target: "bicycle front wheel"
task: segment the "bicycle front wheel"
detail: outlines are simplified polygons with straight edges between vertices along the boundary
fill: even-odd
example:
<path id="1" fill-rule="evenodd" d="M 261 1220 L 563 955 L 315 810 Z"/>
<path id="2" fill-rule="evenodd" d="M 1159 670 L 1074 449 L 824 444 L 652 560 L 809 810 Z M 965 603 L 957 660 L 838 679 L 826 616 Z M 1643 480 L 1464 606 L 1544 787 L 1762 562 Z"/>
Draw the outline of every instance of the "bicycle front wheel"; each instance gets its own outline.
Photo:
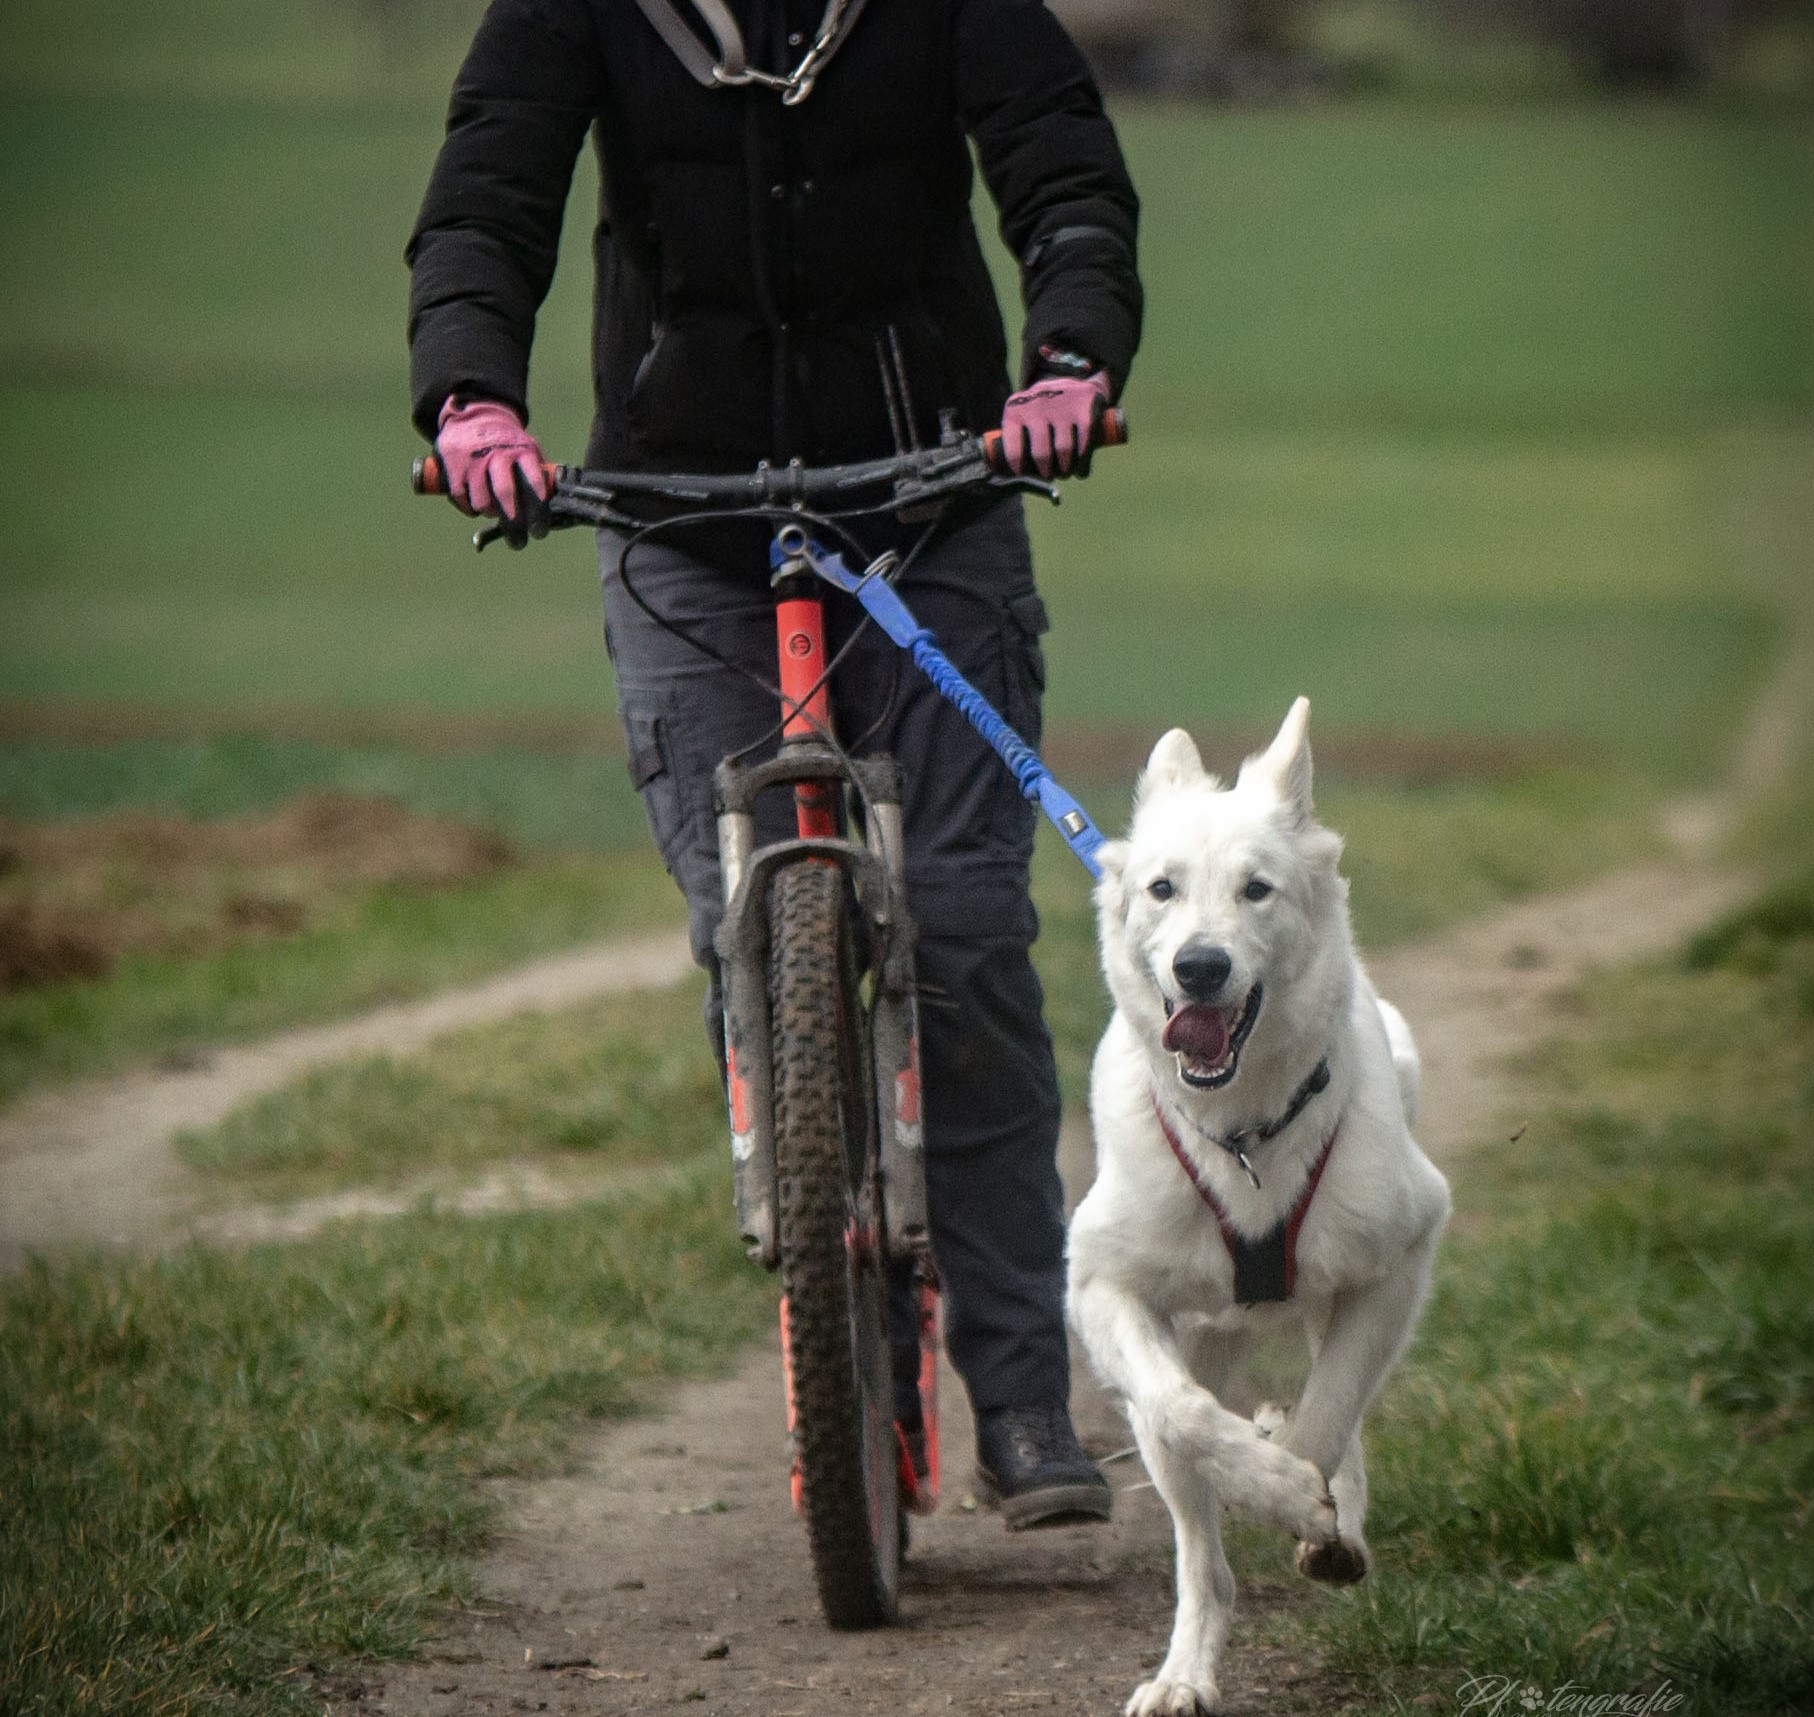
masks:
<path id="1" fill-rule="evenodd" d="M 884 1253 L 868 1043 L 846 882 L 837 866 L 809 859 L 782 869 L 770 893 L 770 978 L 783 1325 L 799 1504 L 806 1519 L 818 1591 L 826 1619 L 834 1628 L 865 1628 L 894 1619 L 901 1549 Z"/>

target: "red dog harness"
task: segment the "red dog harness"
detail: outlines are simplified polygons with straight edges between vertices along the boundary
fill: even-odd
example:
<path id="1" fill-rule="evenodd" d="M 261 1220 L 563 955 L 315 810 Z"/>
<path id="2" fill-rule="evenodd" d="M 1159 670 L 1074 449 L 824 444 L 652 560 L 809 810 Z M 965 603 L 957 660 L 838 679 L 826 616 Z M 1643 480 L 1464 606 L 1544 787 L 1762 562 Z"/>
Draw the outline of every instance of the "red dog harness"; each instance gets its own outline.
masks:
<path id="1" fill-rule="evenodd" d="M 1215 1217 L 1235 1271 L 1235 1299 L 1239 1305 L 1287 1301 L 1295 1290 L 1297 1237 L 1339 1134 L 1340 1120 L 1322 1147 L 1303 1189 L 1290 1212 L 1266 1234 L 1251 1241 L 1237 1232 L 1219 1199 L 1181 1143 L 1155 1097 L 1154 1111 L 1168 1145 L 1201 1199 Z"/>

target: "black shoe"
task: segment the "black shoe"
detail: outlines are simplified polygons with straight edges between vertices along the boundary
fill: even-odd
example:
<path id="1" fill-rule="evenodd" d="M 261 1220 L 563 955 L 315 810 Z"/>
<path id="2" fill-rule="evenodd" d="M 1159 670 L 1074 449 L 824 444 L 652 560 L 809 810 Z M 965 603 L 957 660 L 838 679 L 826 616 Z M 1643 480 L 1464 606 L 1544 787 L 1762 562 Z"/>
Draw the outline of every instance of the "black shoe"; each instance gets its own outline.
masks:
<path id="1" fill-rule="evenodd" d="M 997 1409 L 980 1415 L 977 1424 L 978 1475 L 987 1501 L 998 1504 L 1007 1528 L 1014 1530 L 1108 1520 L 1112 1510 L 1112 1491 L 1098 1467 L 1082 1453 L 1065 1406 Z"/>

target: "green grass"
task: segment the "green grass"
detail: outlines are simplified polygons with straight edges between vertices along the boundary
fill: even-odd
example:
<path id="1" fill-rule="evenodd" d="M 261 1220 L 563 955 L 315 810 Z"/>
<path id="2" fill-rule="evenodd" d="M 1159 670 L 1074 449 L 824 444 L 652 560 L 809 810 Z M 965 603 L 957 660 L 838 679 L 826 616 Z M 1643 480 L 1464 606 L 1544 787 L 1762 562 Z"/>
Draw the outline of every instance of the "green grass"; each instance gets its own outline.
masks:
<path id="1" fill-rule="evenodd" d="M 248 1105 L 214 1128 L 179 1140 L 179 1154 L 206 1177 L 211 1194 L 235 1201 L 280 1199 L 353 1186 L 390 1187 L 434 1176 L 459 1177 L 492 1163 L 538 1160 L 544 1167 L 597 1172 L 632 1168 L 722 1144 L 719 1080 L 700 1027 L 701 986 L 691 983 L 678 992 L 609 999 L 550 1018 L 528 1017 L 447 1037 L 416 1056 L 372 1058 L 335 1065 Z"/>
<path id="2" fill-rule="evenodd" d="M 0 994 L 0 1099 L 52 1080 L 102 1073 L 153 1058 L 186 1061 L 218 1044 L 261 1036 L 290 1026 L 427 995 L 517 963 L 619 932 L 677 923 L 676 896 L 658 865 L 641 855 L 542 862 L 446 892 L 382 887 L 349 899 L 337 915 L 296 936 L 239 943 L 193 959 L 167 953 L 128 956 L 105 978 Z"/>
<path id="3" fill-rule="evenodd" d="M 1054 720 L 1178 722 L 1202 733 L 1275 723 L 1300 691 L 1311 696 L 1320 733 L 1357 729 L 1523 736 L 1660 781 L 1705 778 L 1774 649 L 1778 592 L 1803 563 L 1797 550 L 1758 551 L 1752 521 L 1805 510 L 1804 471 L 1814 449 L 1807 436 L 1630 438 L 1575 444 L 1456 435 L 1438 440 L 1355 432 L 1150 436 L 1115 470 L 1102 460 L 1089 505 L 1034 519 L 1058 618 L 1049 643 Z"/>
<path id="4" fill-rule="evenodd" d="M 0 1289 L 0 1396 L 8 1416 L 8 1575 L 0 1647 L 19 1710 L 130 1709 L 150 1697 L 246 1690 L 247 1709 L 275 1708 L 281 1668 L 404 1649 L 433 1608 L 467 1591 L 460 1558 L 483 1533 L 467 1478 L 546 1465 L 575 1415 L 620 1411 L 670 1364 L 696 1365 L 757 1325 L 768 1299 L 727 1243 L 718 1093 L 696 1039 L 695 998 L 682 994 L 477 1031 L 407 1061 L 340 1069 L 266 1101 L 185 1149 L 234 1190 L 266 1196 L 537 1155 L 545 1163 L 678 1164 L 644 1191 L 568 1215 L 354 1225 L 284 1249 L 60 1266 Z M 1309 1624 L 1318 1649 L 1367 1688 L 1368 1709 L 1401 1709 L 1483 1672 L 1620 1692 L 1672 1679 L 1696 1712 L 1789 1712 L 1808 1698 L 1813 1592 L 1800 1548 L 1814 1503 L 1814 1336 L 1801 1287 L 1811 1224 L 1799 1192 L 1814 1152 L 1814 998 L 1806 882 L 1786 886 L 1662 967 L 1598 980 L 1539 1070 L 1556 1106 L 1520 1142 L 1471 1163 L 1419 1346 L 1373 1418 L 1375 1581 L 1322 1607 Z M 1048 907 L 1048 947 L 1075 978 L 1091 955 L 1075 892 Z M 1070 1054 L 1091 1028 L 1070 1011 L 1093 985 L 1058 997 L 1054 1026 Z M 1243 1534 L 1243 1567 L 1279 1551 Z"/>
<path id="5" fill-rule="evenodd" d="M 368 7 L 355 0 L 321 0 L 304 8 L 247 10 L 227 0 L 190 0 L 152 12 L 127 0 L 83 0 L 79 7 L 58 6 L 50 0 L 14 0 L 0 16 L 0 62 L 17 82 L 32 89 L 185 98 L 204 92 L 276 106 L 308 106 L 403 95 L 431 105 L 442 100 L 481 9 L 480 0 L 418 0 L 403 5 Z M 386 18 L 400 21 L 400 27 L 384 28 Z"/>
<path id="6" fill-rule="evenodd" d="M 1049 642 L 1053 725 L 1114 719 L 1255 727 L 1307 690 L 1329 726 L 1536 735 L 1674 779 L 1702 774 L 1773 646 L 1772 591 L 1798 564 L 1753 553 L 1747 521 L 1792 497 L 1806 437 L 1703 438 L 1555 447 L 1480 439 L 1232 430 L 1192 437 L 1155 431 L 1056 512 L 1033 515 L 1055 627 Z M 130 394 L 31 390 L 11 396 L 0 451 L 33 478 L 7 557 L 0 688 L 24 701 L 241 710 L 252 727 L 269 707 L 611 717 L 589 544 L 570 537 L 525 557 L 468 554 L 453 516 L 393 500 L 382 472 L 400 469 L 410 450 L 359 406 L 302 399 L 273 417 L 257 401 L 173 398 L 159 454 L 117 435 Z M 330 532 L 315 496 L 287 491 L 197 545 L 190 516 L 159 501 L 175 452 L 233 487 L 259 484 L 265 457 L 297 470 L 325 446 L 348 464 L 322 478 L 337 493 Z M 117 455 L 114 494 L 99 508 L 81 498 L 85 461 Z"/>
<path id="7" fill-rule="evenodd" d="M 0 995 L 0 1100 L 38 1085 L 149 1060 L 190 1058 L 213 1045 L 431 992 L 582 941 L 679 921 L 679 899 L 653 856 L 620 760 L 589 753 L 437 753 L 249 737 L 86 744 L 40 741 L 0 746 L 0 812 L 46 819 L 158 808 L 205 820 L 270 811 L 298 793 L 323 789 L 390 794 L 421 815 L 460 817 L 521 842 L 523 863 L 479 882 L 425 892 L 398 886 L 357 891 L 300 935 L 240 942 L 200 957 L 171 953 L 128 956 L 109 976 Z M 1452 782 L 1400 787 L 1338 778 L 1318 796 L 1326 820 L 1346 835 L 1356 923 L 1365 946 L 1382 947 L 1541 888 L 1562 886 L 1650 850 L 1646 797 L 1600 774 L 1549 771 L 1490 783 Z M 1086 876 L 1054 838 L 1042 841 L 1036 892 L 1045 932 L 1038 952 L 1069 1094 L 1081 1098 L 1088 1059 L 1104 1018 Z M 1090 806 L 1106 829 L 1125 826 L 1131 783 L 1087 783 Z"/>
<path id="8" fill-rule="evenodd" d="M 1390 732 L 1531 742 L 1589 773 L 1330 802 L 1350 841 L 1363 934 L 1376 944 L 1636 848 L 1643 792 L 1711 775 L 1778 642 L 1780 590 L 1807 571 L 1809 130 L 1794 111 L 1610 110 L 1556 101 L 1532 108 L 1359 105 L 1241 115 L 1128 105 L 1120 119 L 1145 202 L 1149 329 L 1131 400 L 1138 442 L 1034 522 L 1052 611 L 1050 725 L 1192 726 L 1205 740 L 1271 725 L 1300 690 L 1313 696 L 1318 734 Z M 405 495 L 400 247 L 432 152 L 461 9 L 433 8 L 383 56 L 350 13 L 217 25 L 207 0 L 146 20 L 92 0 L 49 31 L 15 8 L 0 140 L 36 169 L 0 187 L 11 242 L 0 260 L 0 458 L 11 472 L 0 573 L 0 694 L 66 732 L 88 711 L 162 710 L 164 731 L 298 730 L 296 713 L 368 723 L 612 721 L 590 548 L 582 538 L 475 559 L 455 518 Z M 0 801 L 33 816 L 163 804 L 214 817 L 320 783 L 395 793 L 416 808 L 494 825 L 529 847 L 588 851 L 640 840 L 640 818 L 616 765 L 493 748 L 463 759 L 388 745 L 247 739 L 82 746 L 41 741 L 0 750 Z M 394 934 L 240 955 L 219 971 L 153 968 L 111 990 L 9 1001 L 13 1085 L 420 990 L 430 971 L 471 971 L 613 923 L 602 881 L 585 903 L 547 880 L 523 887 L 568 903 L 452 896 L 422 923 L 446 956 Z M 577 448 L 585 423 L 585 247 L 574 244 L 541 323 L 534 393 L 550 446 Z M 575 223 L 592 191 L 582 162 Z"/>
<path id="9" fill-rule="evenodd" d="M 561 751 L 512 747 L 423 751 L 400 744 L 352 743 L 236 732 L 210 737 L 83 742 L 48 738 L 0 742 L 0 815 L 35 820 L 92 817 L 127 811 L 159 811 L 208 822 L 275 810 L 299 794 L 327 791 L 392 798 L 421 816 L 452 819 L 493 830 L 521 849 L 570 853 L 619 853 L 643 848 L 648 836 L 644 814 L 626 773 L 613 726 L 592 746 Z"/>
<path id="10" fill-rule="evenodd" d="M 330 1068 L 259 1100 L 182 1148 L 223 1197 L 265 1199 L 468 1174 L 493 1163 L 534 1157 L 555 1168 L 584 1170 L 636 1159 L 637 1141 L 654 1135 L 671 1096 L 715 1090 L 698 1022 L 698 997 L 690 990 L 669 996 L 605 1001 L 578 1012 L 470 1032 L 402 1061 L 381 1057 Z M 1562 886 L 1645 850 L 1639 807 L 1608 815 L 1602 783 L 1542 777 L 1493 789 L 1441 787 L 1411 793 L 1347 787 L 1323 796 L 1323 814 L 1348 834 L 1354 917 L 1366 942 L 1380 947 L 1540 888 Z M 1067 1102 L 1084 1102 L 1088 1063 L 1107 1018 L 1087 877 L 1055 840 L 1042 844 L 1035 882 L 1043 934 L 1036 950 Z M 129 1028 L 118 1013 L 95 1020 L 86 1035 L 91 1044 L 117 1043 L 122 1054 L 196 1047 L 209 1037 L 188 1006 L 198 984 L 211 994 L 218 974 L 197 966 L 187 987 L 167 962 L 144 978 L 144 991 L 172 1008 Z M 236 969 L 265 975 L 267 1012 L 322 1005 L 315 995 L 287 993 L 290 968 L 281 947 L 242 949 Z M 498 925 L 482 890 L 436 902 L 442 930 Z M 623 911 L 625 876 L 662 898 L 667 885 L 647 867 L 616 870 L 611 905 Z M 371 973 L 396 967 L 396 953 L 376 939 L 354 941 Z M 22 1054 L 36 1056 L 40 1076 L 50 1040 L 67 1054 L 80 1039 L 59 1030 L 40 1034 Z M 1125 819 L 1126 794 L 1119 791 L 1104 820 Z M 606 902 L 578 896 L 574 912 L 604 911 Z"/>
<path id="11" fill-rule="evenodd" d="M 1674 962 L 1592 982 L 1563 1040 L 1532 1070 L 1556 1101 L 1519 1141 L 1463 1165 L 1455 1221 L 1417 1347 L 1373 1416 L 1369 1451 L 1378 1578 L 1325 1606 L 1313 1630 L 1335 1665 L 1359 1677 L 1381 1710 L 1445 1699 L 1470 1675 L 1505 1674 L 1550 1691 L 1568 1682 L 1608 1695 L 1673 1683 L 1686 1713 L 1790 1713 L 1814 1701 L 1814 1578 L 1803 1550 L 1814 1513 L 1814 1351 L 1804 1264 L 1814 1231 L 1803 1189 L 1814 1162 L 1814 940 L 1806 880 L 1737 915 Z"/>
<path id="12" fill-rule="evenodd" d="M 1387 102 L 1207 115 L 1185 107 L 1129 110 L 1121 127 L 1144 205 L 1143 266 L 1151 286 L 1150 329 L 1139 385 L 1144 418 L 1188 431 L 1256 418 L 1293 425 L 1523 428 L 1567 447 L 1587 439 L 1773 412 L 1804 416 L 1814 403 L 1814 330 L 1805 299 L 1814 246 L 1806 218 L 1814 144 L 1805 115 L 1561 103 L 1427 110 Z"/>
<path id="13" fill-rule="evenodd" d="M 0 1708 L 26 1714 L 304 1710 L 312 1665 L 409 1651 L 448 1604 L 475 1596 L 468 1555 L 482 1543 L 491 1515 L 471 1481 L 486 1475 L 546 1469 L 577 1422 L 633 1412 L 659 1377 L 716 1366 L 773 1314 L 768 1284 L 743 1261 L 727 1220 L 728 1180 L 716 1151 L 682 1156 L 648 1187 L 561 1213 L 454 1219 L 428 1213 L 333 1231 L 302 1246 L 71 1263 L 0 1284 Z"/>

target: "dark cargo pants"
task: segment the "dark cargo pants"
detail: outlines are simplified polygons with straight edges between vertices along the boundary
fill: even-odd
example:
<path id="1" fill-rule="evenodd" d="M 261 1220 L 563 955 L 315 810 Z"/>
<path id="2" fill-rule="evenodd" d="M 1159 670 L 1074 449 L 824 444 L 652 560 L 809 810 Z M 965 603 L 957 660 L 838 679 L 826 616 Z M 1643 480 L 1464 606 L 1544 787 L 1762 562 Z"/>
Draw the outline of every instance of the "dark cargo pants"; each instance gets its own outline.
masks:
<path id="1" fill-rule="evenodd" d="M 1055 1159 L 1060 1106 L 1041 989 L 1028 954 L 1038 928 L 1027 888 L 1035 814 L 1004 767 L 895 645 L 871 626 L 839 670 L 832 694 L 836 731 L 850 745 L 879 723 L 862 750 L 891 753 L 903 767 L 909 907 L 917 922 L 928 1186 L 933 1244 L 944 1284 L 947 1347 L 977 1409 L 1064 1403 L 1070 1378 L 1062 1314 L 1063 1206 Z M 599 533 L 606 625 L 632 773 L 665 863 L 687 897 L 693 955 L 714 978 L 708 1013 L 718 1010 L 712 937 L 723 911 L 710 778 L 717 763 L 777 725 L 777 698 L 659 627 L 629 598 L 616 572 L 621 537 Z M 942 537 L 911 566 L 898 588 L 964 673 L 1031 743 L 1038 744 L 1043 668 L 1038 639 L 1046 626 L 1019 504 L 1006 504 Z M 651 607 L 774 684 L 774 602 L 760 565 L 734 575 L 675 546 L 650 542 L 634 552 L 629 577 Z M 792 799 L 772 793 L 758 809 L 759 843 L 794 834 Z M 827 588 L 827 644 L 834 653 L 851 637 L 861 610 Z"/>

